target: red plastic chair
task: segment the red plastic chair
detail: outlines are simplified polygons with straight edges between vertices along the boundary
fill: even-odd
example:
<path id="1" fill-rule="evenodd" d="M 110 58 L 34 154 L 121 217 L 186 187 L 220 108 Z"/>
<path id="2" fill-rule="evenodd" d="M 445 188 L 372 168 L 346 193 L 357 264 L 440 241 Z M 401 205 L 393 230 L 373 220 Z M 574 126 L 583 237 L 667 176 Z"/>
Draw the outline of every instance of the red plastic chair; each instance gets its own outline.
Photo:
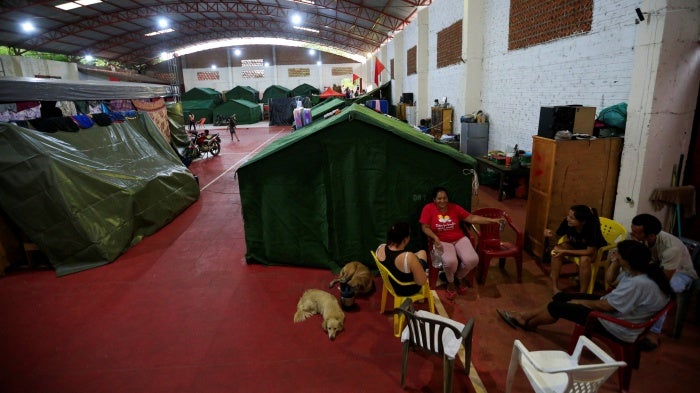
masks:
<path id="1" fill-rule="evenodd" d="M 503 210 L 496 208 L 483 208 L 471 212 L 473 214 L 490 218 L 505 218 L 508 226 L 511 230 L 515 232 L 516 238 L 515 243 L 507 242 L 502 241 L 500 228 L 498 224 L 490 224 L 480 225 L 480 233 L 478 239 L 478 244 L 476 250 L 479 255 L 479 268 L 477 277 L 480 284 L 485 283 L 489 268 L 491 259 L 498 258 L 500 268 L 504 268 L 506 258 L 511 257 L 515 259 L 517 271 L 517 281 L 522 283 L 522 256 L 524 240 L 524 235 L 522 231 L 515 226 L 510 216 Z"/>
<path id="2" fill-rule="evenodd" d="M 638 369 L 640 361 L 640 352 L 639 343 L 656 321 L 675 306 L 675 301 L 671 300 L 666 306 L 655 314 L 646 322 L 634 324 L 627 321 L 616 318 L 604 313 L 595 311 L 589 313 L 585 325 L 576 325 L 570 340 L 569 353 L 573 353 L 575 347 L 579 337 L 582 335 L 602 341 L 612 352 L 615 359 L 623 361 L 628 365 L 618 369 L 618 376 L 620 392 L 628 392 L 631 380 L 632 369 Z M 609 321 L 629 329 L 643 329 L 634 343 L 623 342 L 595 328 L 598 320 L 604 320 Z"/>

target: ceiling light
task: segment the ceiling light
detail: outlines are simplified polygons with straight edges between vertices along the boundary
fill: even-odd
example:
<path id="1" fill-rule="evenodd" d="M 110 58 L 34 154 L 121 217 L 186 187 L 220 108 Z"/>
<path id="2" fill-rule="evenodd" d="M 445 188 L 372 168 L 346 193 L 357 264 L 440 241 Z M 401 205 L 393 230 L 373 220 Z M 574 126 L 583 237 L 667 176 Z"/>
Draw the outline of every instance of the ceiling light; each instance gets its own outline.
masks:
<path id="1" fill-rule="evenodd" d="M 84 57 L 85 61 L 90 62 L 94 60 L 94 57 L 91 55 L 87 55 Z"/>
<path id="2" fill-rule="evenodd" d="M 217 67 L 214 63 L 211 67 L 211 69 L 215 70 L 216 68 L 217 70 Z"/>
<path id="3" fill-rule="evenodd" d="M 264 65 L 265 67 L 269 67 L 270 65 L 270 63 L 269 62 L 265 62 Z"/>
<path id="4" fill-rule="evenodd" d="M 168 20 L 164 18 L 160 18 L 158 21 L 158 23 L 159 27 L 164 28 L 168 27 Z"/>
<path id="5" fill-rule="evenodd" d="M 77 8 L 102 2 L 101 0 L 78 0 L 76 1 L 63 3 L 55 6 L 57 8 L 64 10 L 69 10 Z"/>
<path id="6" fill-rule="evenodd" d="M 295 29 L 301 30 L 314 33 L 320 33 L 320 31 L 316 29 L 309 28 L 300 26 L 293 26 L 294 30 Z"/>
<path id="7" fill-rule="evenodd" d="M 315 5 L 315 2 L 312 0 L 286 0 L 288 1 L 301 4 L 311 5 Z"/>
<path id="8" fill-rule="evenodd" d="M 24 32 L 31 32 L 35 31 L 35 29 L 34 25 L 30 22 L 25 22 L 21 24 L 21 26 Z"/>
<path id="9" fill-rule="evenodd" d="M 81 5 L 74 2 L 67 2 L 69 3 L 65 3 L 57 5 L 55 7 L 63 10 L 70 10 L 72 9 L 81 7 Z"/>
<path id="10" fill-rule="evenodd" d="M 240 49 L 236 49 L 235 48 L 234 53 L 236 56 L 240 56 L 241 55 L 241 51 Z"/>
<path id="11" fill-rule="evenodd" d="M 314 49 L 309 49 L 308 52 L 310 55 L 314 55 L 316 52 L 316 50 Z"/>
<path id="12" fill-rule="evenodd" d="M 165 29 L 148 33 L 145 34 L 145 36 L 149 37 L 153 36 L 167 33 L 175 31 L 171 28 L 166 28 L 168 29 Z"/>
<path id="13" fill-rule="evenodd" d="M 291 18 L 291 20 L 294 25 L 298 25 L 301 24 L 302 19 L 300 15 L 298 14 L 293 14 Z"/>
<path id="14" fill-rule="evenodd" d="M 319 62 L 318 60 L 316 64 L 319 66 L 323 65 L 322 64 L 322 63 L 319 59 Z"/>

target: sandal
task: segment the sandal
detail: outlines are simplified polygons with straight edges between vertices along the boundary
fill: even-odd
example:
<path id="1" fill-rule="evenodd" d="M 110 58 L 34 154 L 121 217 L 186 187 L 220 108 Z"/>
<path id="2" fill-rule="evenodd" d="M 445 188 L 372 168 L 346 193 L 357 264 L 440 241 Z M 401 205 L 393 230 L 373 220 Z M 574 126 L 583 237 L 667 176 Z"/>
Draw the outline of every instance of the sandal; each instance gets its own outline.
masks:
<path id="1" fill-rule="evenodd" d="M 467 293 L 467 286 L 457 285 L 456 286 L 456 290 L 458 294 L 463 295 Z"/>
<path id="2" fill-rule="evenodd" d="M 514 329 L 520 328 L 526 330 L 527 330 L 525 326 L 524 326 L 514 318 L 512 317 L 508 311 L 500 310 L 496 310 L 502 320 L 512 327 Z"/>

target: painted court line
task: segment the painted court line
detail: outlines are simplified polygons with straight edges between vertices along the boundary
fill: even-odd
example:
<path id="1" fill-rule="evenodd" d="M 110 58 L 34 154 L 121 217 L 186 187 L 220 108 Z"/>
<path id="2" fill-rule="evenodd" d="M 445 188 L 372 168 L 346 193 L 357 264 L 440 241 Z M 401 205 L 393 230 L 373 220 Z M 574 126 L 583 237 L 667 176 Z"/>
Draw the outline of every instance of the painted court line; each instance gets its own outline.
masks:
<path id="1" fill-rule="evenodd" d="M 240 165 L 248 160 L 251 156 L 255 154 L 275 139 L 276 139 L 278 135 L 287 131 L 279 131 L 261 144 L 230 167 L 224 171 L 218 176 L 211 181 L 199 190 L 203 191 L 222 177 L 228 173 L 232 170 L 236 170 Z"/>

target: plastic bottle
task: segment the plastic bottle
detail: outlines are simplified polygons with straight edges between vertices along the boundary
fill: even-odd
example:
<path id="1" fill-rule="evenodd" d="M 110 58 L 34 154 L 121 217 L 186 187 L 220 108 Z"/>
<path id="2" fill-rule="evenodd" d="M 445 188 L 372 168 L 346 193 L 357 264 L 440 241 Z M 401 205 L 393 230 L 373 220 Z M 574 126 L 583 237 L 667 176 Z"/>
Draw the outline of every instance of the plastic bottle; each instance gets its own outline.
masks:
<path id="1" fill-rule="evenodd" d="M 431 253 L 431 258 L 433 267 L 437 269 L 442 269 L 443 265 L 442 252 L 442 250 L 437 248 L 434 244 Z"/>

